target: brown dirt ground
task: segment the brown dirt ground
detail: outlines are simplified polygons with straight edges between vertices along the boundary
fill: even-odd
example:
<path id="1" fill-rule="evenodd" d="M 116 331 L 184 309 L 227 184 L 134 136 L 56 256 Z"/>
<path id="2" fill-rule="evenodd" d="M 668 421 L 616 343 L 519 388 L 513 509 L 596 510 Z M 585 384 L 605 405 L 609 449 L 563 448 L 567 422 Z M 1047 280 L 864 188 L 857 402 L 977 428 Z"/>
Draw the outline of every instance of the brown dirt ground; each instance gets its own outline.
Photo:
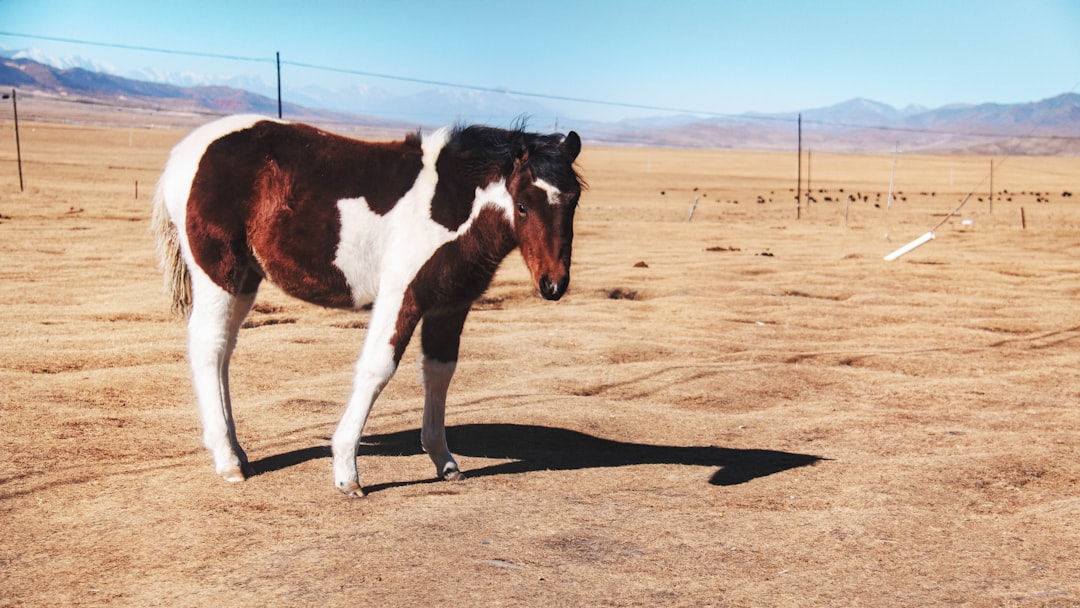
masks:
<path id="1" fill-rule="evenodd" d="M 349 389 L 367 315 L 317 309 L 266 289 L 242 336 L 232 369 L 240 437 L 260 474 L 237 486 L 218 480 L 203 449 L 185 359 L 183 322 L 169 317 L 147 230 L 150 189 L 178 131 L 34 124 L 21 126 L 27 190 L 19 194 L 13 147 L 4 140 L 0 163 L 0 605 L 471 606 L 1080 606 L 1080 203 L 1062 192 L 1080 190 L 1080 159 L 1012 157 L 994 171 L 995 205 L 973 199 L 935 240 L 894 263 L 880 258 L 932 227 L 988 174 L 989 158 L 901 156 L 895 177 L 903 198 L 885 212 L 891 156 L 813 155 L 814 202 L 795 220 L 793 154 L 586 148 L 580 162 L 591 187 L 580 210 L 571 293 L 557 304 L 534 298 L 521 261 L 512 255 L 469 320 L 448 410 L 451 446 L 470 480 L 438 483 L 417 439 L 421 404 L 414 345 L 372 414 L 359 462 L 368 498 L 348 501 L 332 486 L 328 442 Z M 844 223 L 843 196 L 863 194 Z M 693 222 L 686 221 L 693 196 L 701 196 Z"/>

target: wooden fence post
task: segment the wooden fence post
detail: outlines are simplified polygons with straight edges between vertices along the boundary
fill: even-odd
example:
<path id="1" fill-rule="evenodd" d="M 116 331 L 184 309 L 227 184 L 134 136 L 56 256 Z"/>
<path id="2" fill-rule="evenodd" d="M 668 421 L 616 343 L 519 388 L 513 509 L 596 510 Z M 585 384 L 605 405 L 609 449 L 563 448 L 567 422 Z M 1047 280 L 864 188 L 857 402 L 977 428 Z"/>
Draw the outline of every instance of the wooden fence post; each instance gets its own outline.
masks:
<path id="1" fill-rule="evenodd" d="M 278 119 L 282 119 L 282 104 L 281 71 L 280 52 L 276 52 L 277 80 Z"/>
<path id="2" fill-rule="evenodd" d="M 801 143 L 802 139 L 801 120 L 801 112 L 798 116 L 798 129 L 797 164 L 797 176 L 796 197 L 797 201 L 796 214 L 797 219 L 801 219 L 801 171 L 802 165 L 801 160 Z"/>
<path id="3" fill-rule="evenodd" d="M 24 183 L 21 156 L 21 146 L 19 132 L 18 116 L 17 109 L 16 90 L 13 88 L 10 95 L 13 106 L 14 127 L 17 153 L 17 161 L 20 186 L 20 191 L 24 191 Z M 3 94 L 2 98 L 4 99 L 8 98 L 8 94 Z"/>

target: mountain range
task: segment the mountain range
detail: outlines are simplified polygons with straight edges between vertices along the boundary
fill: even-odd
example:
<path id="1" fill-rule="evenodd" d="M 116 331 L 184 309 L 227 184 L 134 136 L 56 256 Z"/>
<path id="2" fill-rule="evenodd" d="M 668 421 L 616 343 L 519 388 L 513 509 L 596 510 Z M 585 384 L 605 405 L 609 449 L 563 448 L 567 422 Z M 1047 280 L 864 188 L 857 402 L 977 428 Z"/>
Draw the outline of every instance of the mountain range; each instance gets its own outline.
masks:
<path id="1" fill-rule="evenodd" d="M 800 121 L 803 147 L 824 152 L 890 152 L 897 147 L 907 152 L 1063 155 L 1080 155 L 1080 94 L 1068 93 L 1036 102 L 1016 104 L 953 105 L 932 109 L 914 105 L 901 109 L 867 99 L 854 99 L 831 106 L 789 113 L 700 116 L 666 116 L 606 122 L 568 119 L 534 99 L 506 92 L 450 89 L 431 89 L 406 96 L 394 96 L 383 89 L 354 87 L 333 91 L 314 88 L 286 93 L 293 102 L 282 104 L 283 115 L 298 120 L 377 126 L 405 130 L 466 120 L 506 125 L 518 117 L 528 116 L 533 128 L 574 128 L 592 142 L 619 145 L 728 149 L 794 150 Z M 187 77 L 184 85 L 152 81 L 164 76 L 146 73 L 140 79 L 108 74 L 108 66 L 58 61 L 22 55 L 0 57 L 0 86 L 45 99 L 99 104 L 108 107 L 156 109 L 211 114 L 248 112 L 277 113 L 276 91 L 263 82 L 249 80 L 225 84 L 202 84 L 194 74 Z"/>
<path id="2" fill-rule="evenodd" d="M 77 104 L 84 114 L 87 107 L 100 106 L 109 109 L 147 110 L 215 115 L 250 112 L 275 115 L 278 109 L 277 100 L 239 87 L 220 85 L 183 86 L 124 77 L 80 67 L 57 67 L 25 57 L 0 57 L 0 89 L 15 88 L 22 97 L 33 96 L 44 105 L 54 105 L 58 103 Z M 291 103 L 283 103 L 282 113 L 300 120 L 349 123 L 364 125 L 405 127 L 400 123 Z"/>

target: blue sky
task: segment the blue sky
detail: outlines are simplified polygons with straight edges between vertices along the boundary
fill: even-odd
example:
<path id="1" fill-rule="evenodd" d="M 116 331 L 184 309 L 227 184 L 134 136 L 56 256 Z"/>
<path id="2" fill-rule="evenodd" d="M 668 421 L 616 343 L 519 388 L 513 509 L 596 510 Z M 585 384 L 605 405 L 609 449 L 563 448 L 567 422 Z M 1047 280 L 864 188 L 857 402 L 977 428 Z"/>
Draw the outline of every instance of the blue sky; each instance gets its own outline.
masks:
<path id="1" fill-rule="evenodd" d="M 215 54 L 266 58 L 266 62 L 233 61 L 79 45 L 2 34 L 0 48 L 36 49 L 53 56 L 80 56 L 105 63 L 122 72 L 143 68 L 221 76 L 245 76 L 274 81 L 273 53 L 280 51 L 283 61 L 524 92 L 718 113 L 784 112 L 830 105 L 860 96 L 902 108 L 910 104 L 934 107 L 955 103 L 1035 101 L 1072 90 L 1080 81 L 1080 0 L 912 0 L 888 3 L 867 1 L 632 1 L 547 0 L 534 2 L 450 1 L 257 2 L 220 0 L 207 2 L 0 0 L 0 32 L 65 38 Z M 289 87 L 356 85 L 403 93 L 423 87 L 398 81 L 307 69 L 286 64 L 282 71 Z M 572 113 L 614 118 L 659 112 L 582 104 L 562 104 Z"/>

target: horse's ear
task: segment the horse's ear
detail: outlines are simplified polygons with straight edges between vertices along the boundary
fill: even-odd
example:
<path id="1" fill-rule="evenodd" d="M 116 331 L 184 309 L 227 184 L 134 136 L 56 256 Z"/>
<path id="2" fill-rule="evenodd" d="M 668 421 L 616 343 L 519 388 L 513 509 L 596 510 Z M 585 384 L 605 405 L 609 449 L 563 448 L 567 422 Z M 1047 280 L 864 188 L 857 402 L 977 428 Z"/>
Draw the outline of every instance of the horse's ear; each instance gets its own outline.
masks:
<path id="1" fill-rule="evenodd" d="M 528 141 L 526 141 L 524 137 L 516 137 L 514 141 L 514 164 L 519 164 L 528 162 L 529 158 L 529 146 Z"/>
<path id="2" fill-rule="evenodd" d="M 515 143 L 514 156 L 515 167 L 519 167 L 528 162 L 529 152 L 529 148 L 524 139 L 520 139 Z"/>
<path id="3" fill-rule="evenodd" d="M 561 146 L 563 153 L 568 156 L 571 160 L 575 160 L 580 153 L 581 149 L 581 140 L 579 135 L 574 131 L 570 131 L 562 143 Z"/>

